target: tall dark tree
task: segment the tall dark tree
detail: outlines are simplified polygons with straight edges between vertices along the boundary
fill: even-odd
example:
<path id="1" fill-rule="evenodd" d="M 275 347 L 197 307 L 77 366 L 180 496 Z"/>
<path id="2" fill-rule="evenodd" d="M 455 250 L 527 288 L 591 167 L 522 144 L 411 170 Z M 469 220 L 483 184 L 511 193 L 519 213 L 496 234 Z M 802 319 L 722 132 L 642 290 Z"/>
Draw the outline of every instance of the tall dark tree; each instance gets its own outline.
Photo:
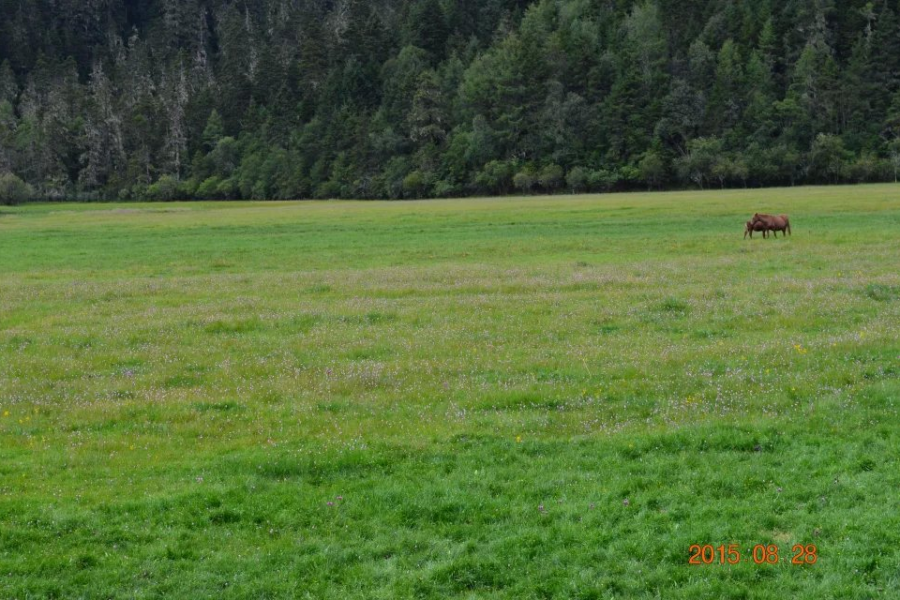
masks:
<path id="1" fill-rule="evenodd" d="M 449 33 L 445 14 L 438 0 L 425 0 L 412 4 L 410 19 L 410 37 L 408 42 L 429 52 L 433 62 L 438 62 L 444 58 L 446 45 Z"/>
<path id="2" fill-rule="evenodd" d="M 4 60 L 0 65 L 0 101 L 5 101 L 13 105 L 16 100 L 19 92 L 19 88 L 14 74 L 8 60 Z"/>
<path id="3" fill-rule="evenodd" d="M 900 22 L 896 0 L 675 1 L 501 0 L 330 0 L 201 0 L 138 2 L 119 0 L 0 0 L 0 171 L 12 173 L 41 198 L 144 198 L 399 197 L 557 190 L 601 191 L 639 187 L 758 185 L 891 179 L 900 169 Z"/>

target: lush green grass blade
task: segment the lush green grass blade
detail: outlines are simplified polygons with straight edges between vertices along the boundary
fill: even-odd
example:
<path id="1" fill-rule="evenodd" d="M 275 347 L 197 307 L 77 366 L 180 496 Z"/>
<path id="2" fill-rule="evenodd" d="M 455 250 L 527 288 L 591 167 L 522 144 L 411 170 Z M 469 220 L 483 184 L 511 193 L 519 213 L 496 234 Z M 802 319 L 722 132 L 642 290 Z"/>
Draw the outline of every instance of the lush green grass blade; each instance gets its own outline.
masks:
<path id="1" fill-rule="evenodd" d="M 36 205 L 0 211 L 0 598 L 170 598 L 875 598 L 900 590 L 900 267 L 900 185 L 861 187 L 391 203 L 230 203 L 143 205 Z M 790 213 L 794 234 L 789 238 L 742 240 L 743 222 L 755 211 Z M 687 566 L 690 544 L 738 544 L 745 559 L 740 565 Z M 778 565 L 756 565 L 749 558 L 755 544 L 776 544 L 782 560 Z M 815 565 L 792 566 L 792 545 L 816 544 L 820 558 Z"/>

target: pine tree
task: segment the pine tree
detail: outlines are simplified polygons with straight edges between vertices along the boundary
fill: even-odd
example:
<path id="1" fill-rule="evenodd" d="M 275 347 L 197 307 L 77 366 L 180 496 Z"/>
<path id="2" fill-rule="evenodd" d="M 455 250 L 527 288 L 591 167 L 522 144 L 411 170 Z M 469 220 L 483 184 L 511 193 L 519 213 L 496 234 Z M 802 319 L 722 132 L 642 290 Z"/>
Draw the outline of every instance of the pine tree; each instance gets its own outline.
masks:
<path id="1" fill-rule="evenodd" d="M 711 99 L 711 105 L 712 113 L 717 125 L 717 129 L 720 134 L 724 134 L 738 123 L 742 116 L 745 105 L 745 85 L 742 60 L 739 49 L 732 39 L 728 39 L 723 45 L 718 55 L 716 68 L 715 83 Z"/>
<path id="2" fill-rule="evenodd" d="M 187 75 L 182 65 L 176 74 L 175 78 L 166 82 L 166 97 L 165 101 L 168 124 L 168 130 L 166 140 L 166 152 L 168 161 L 168 173 L 173 175 L 176 181 L 180 180 L 184 172 L 185 167 L 188 162 L 187 139 L 187 131 L 185 119 L 185 108 L 189 100 L 189 94 L 187 82 Z"/>
<path id="3" fill-rule="evenodd" d="M 8 60 L 3 60 L 0 64 L 0 102 L 6 101 L 13 105 L 16 101 L 19 92 L 19 88 L 14 74 L 11 68 Z"/>
<path id="4" fill-rule="evenodd" d="M 209 116 L 202 136 L 204 149 L 209 152 L 213 149 L 224 136 L 224 125 L 221 116 L 217 110 L 213 109 Z"/>
<path id="5" fill-rule="evenodd" d="M 80 183 L 89 190 L 105 185 L 115 170 L 124 164 L 124 152 L 121 122 L 114 105 L 115 91 L 112 83 L 107 76 L 101 63 L 97 61 L 91 73 L 89 86 L 91 107 L 85 125 L 87 146 L 84 158 L 84 167 L 80 174 Z"/>
<path id="6" fill-rule="evenodd" d="M 414 4 L 410 20 L 411 25 L 410 38 L 410 43 L 427 51 L 431 55 L 433 63 L 439 62 L 444 56 L 448 33 L 446 18 L 438 0 L 424 0 Z"/>
<path id="7" fill-rule="evenodd" d="M 429 70 L 421 74 L 408 117 L 410 136 L 414 142 L 421 143 L 439 144 L 446 138 L 448 127 L 448 117 L 438 77 L 434 72 Z"/>

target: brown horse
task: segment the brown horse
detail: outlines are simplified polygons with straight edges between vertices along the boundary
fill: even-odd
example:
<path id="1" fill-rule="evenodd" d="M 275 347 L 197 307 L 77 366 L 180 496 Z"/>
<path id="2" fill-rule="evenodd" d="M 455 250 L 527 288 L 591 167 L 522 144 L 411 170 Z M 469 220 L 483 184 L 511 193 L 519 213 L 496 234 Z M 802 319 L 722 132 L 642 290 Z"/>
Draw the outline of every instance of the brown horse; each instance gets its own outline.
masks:
<path id="1" fill-rule="evenodd" d="M 753 221 L 747 221 L 745 227 L 744 238 L 746 239 L 748 233 L 752 240 L 754 230 L 755 231 L 762 232 L 764 239 L 768 234 L 768 230 L 765 224 L 761 222 L 753 223 Z"/>
<path id="2" fill-rule="evenodd" d="M 780 231 L 785 235 L 792 234 L 789 219 L 787 215 L 777 215 L 779 216 L 765 214 L 755 213 L 751 221 L 755 228 L 758 224 L 763 224 L 767 231 L 773 232 L 777 238 L 777 232 Z"/>

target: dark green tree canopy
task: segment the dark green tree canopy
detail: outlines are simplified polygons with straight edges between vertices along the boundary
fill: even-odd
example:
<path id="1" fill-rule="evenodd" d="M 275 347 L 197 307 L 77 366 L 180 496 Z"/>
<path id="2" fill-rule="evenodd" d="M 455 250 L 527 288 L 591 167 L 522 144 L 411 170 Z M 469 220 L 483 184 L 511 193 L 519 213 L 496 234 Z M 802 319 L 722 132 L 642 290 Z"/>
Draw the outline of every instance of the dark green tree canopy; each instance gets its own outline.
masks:
<path id="1" fill-rule="evenodd" d="M 74 0 L 0 0 L 0 169 L 10 198 L 68 199 L 281 198 L 340 197 L 385 198 L 703 186 L 749 186 L 891 180 L 900 172 L 900 25 L 898 0 L 679 1 L 521 0 L 245 0 L 172 0 L 81 2 Z"/>

